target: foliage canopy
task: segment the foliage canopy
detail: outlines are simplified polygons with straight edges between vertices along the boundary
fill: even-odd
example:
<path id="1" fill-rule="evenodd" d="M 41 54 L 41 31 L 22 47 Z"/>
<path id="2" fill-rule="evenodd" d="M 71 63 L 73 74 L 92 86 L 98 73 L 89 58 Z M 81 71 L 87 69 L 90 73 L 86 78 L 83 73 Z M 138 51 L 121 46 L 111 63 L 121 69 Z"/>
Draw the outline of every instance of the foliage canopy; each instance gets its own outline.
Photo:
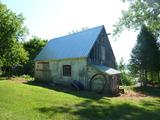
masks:
<path id="1" fill-rule="evenodd" d="M 160 34 L 160 1 L 158 0 L 126 0 L 130 2 L 130 6 L 128 10 L 124 11 L 122 11 L 122 17 L 118 19 L 120 20 L 113 26 L 115 27 L 114 32 L 113 34 L 116 35 L 122 32 L 125 28 L 129 29 L 140 30 L 141 26 L 144 24 L 150 29 L 151 29 L 156 36 L 159 36 Z"/>
<path id="2" fill-rule="evenodd" d="M 9 9 L 8 9 L 6 5 L 5 5 L 0 2 L 0 54 L 0 65 L 10 66 L 14 66 L 19 64 L 24 63 L 28 60 L 28 53 L 24 50 L 23 46 L 19 43 L 19 41 L 24 39 L 25 35 L 28 33 L 26 28 L 23 24 L 24 18 L 22 15 L 22 14 L 17 15 L 17 14 L 13 12 Z"/>
<path id="3" fill-rule="evenodd" d="M 152 82 L 156 80 L 157 79 L 153 79 L 153 74 L 155 74 L 155 76 L 159 77 L 160 65 L 160 56 L 158 48 L 158 45 L 156 41 L 156 38 L 148 28 L 144 25 L 141 28 L 141 30 L 137 38 L 137 42 L 135 46 L 132 51 L 130 64 L 131 70 L 133 74 L 139 74 L 140 77 L 143 81 L 145 85 L 148 81 L 148 79 L 152 80 Z M 150 78 L 148 77 L 151 76 Z"/>

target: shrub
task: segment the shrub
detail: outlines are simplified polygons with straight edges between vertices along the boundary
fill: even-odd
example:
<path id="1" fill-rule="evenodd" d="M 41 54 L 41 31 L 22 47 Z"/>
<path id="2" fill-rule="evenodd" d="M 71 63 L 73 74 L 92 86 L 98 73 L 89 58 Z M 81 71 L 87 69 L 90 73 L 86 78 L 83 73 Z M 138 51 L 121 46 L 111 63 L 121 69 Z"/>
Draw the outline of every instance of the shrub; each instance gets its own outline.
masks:
<path id="1" fill-rule="evenodd" d="M 128 73 L 122 72 L 120 76 L 121 83 L 119 84 L 124 85 L 128 85 L 126 86 L 132 85 L 136 83 L 135 79 Z"/>

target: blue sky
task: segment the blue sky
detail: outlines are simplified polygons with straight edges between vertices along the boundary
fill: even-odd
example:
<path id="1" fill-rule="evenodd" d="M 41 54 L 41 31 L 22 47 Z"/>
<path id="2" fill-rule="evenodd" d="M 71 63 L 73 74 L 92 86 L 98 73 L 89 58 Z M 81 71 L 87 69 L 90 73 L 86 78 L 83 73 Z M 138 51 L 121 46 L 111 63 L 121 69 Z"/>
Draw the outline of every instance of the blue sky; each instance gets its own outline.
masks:
<path id="1" fill-rule="evenodd" d="M 128 6 L 128 4 L 127 3 L 123 3 L 119 0 L 1 0 L 2 3 L 6 4 L 8 8 L 17 13 L 22 13 L 25 18 L 26 18 L 24 23 L 27 27 L 29 30 L 30 35 L 29 36 L 35 35 L 42 38 L 47 39 L 49 39 L 65 35 L 72 31 L 72 30 L 76 30 L 80 31 L 83 27 L 86 27 L 91 28 L 96 26 L 103 25 L 105 26 L 107 32 L 112 34 L 113 29 L 112 25 L 116 22 L 121 15 L 121 10 L 127 10 Z M 132 31 L 129 31 L 125 30 L 115 42 L 115 40 L 111 34 L 109 37 L 110 41 L 117 61 L 119 61 L 122 56 L 127 64 L 130 57 L 130 53 L 135 43 L 137 34 Z"/>

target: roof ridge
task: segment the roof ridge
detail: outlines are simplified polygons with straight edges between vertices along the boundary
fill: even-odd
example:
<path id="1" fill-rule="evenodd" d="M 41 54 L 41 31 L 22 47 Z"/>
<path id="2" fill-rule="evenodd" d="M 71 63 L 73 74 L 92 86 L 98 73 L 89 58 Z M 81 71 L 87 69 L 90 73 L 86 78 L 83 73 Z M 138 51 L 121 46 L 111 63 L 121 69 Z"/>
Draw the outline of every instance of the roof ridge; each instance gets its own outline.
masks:
<path id="1" fill-rule="evenodd" d="M 101 27 L 104 28 L 104 25 L 101 25 L 94 27 L 83 30 L 73 33 L 66 35 L 65 35 L 58 37 L 53 38 L 48 41 L 56 40 L 56 39 L 65 37 L 74 35 L 84 32 L 91 30 L 93 30 Z"/>

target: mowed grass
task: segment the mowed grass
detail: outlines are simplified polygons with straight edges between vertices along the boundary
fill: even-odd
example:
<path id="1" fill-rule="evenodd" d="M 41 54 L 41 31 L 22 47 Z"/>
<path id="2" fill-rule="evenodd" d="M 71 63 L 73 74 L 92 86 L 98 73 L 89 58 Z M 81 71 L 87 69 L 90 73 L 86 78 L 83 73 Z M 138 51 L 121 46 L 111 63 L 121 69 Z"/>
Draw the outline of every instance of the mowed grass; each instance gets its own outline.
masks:
<path id="1" fill-rule="evenodd" d="M 43 87 L 16 82 L 9 80 L 0 80 L 0 120 L 160 120 L 160 92 L 159 88 L 151 90 L 152 95 L 143 91 L 146 96 L 135 96 L 127 97 L 129 96 L 117 97 L 105 97 L 101 95 L 89 92 L 83 91 L 78 92 L 76 91 L 62 89 L 51 89 Z M 136 89 L 136 91 L 140 91 L 140 89 Z M 153 95 L 154 91 L 156 93 Z"/>

